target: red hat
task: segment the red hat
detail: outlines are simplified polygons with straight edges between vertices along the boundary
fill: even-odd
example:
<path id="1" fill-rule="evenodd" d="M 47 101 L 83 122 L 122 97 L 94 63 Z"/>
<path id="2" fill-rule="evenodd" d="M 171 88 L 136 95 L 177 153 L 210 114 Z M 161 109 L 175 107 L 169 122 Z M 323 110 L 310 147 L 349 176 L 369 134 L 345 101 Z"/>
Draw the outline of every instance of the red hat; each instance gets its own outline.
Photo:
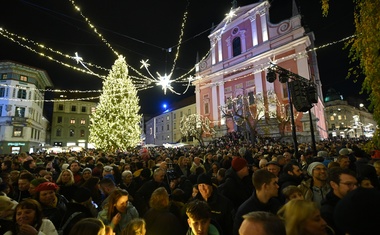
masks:
<path id="1" fill-rule="evenodd" d="M 235 157 L 232 161 L 231 165 L 233 169 L 237 172 L 241 170 L 242 169 L 247 166 L 247 161 L 243 158 L 239 157 Z"/>
<path id="2" fill-rule="evenodd" d="M 54 183 L 50 182 L 46 182 L 39 184 L 35 189 L 36 192 L 39 192 L 47 190 L 52 190 L 56 191 L 58 189 L 58 185 Z"/>

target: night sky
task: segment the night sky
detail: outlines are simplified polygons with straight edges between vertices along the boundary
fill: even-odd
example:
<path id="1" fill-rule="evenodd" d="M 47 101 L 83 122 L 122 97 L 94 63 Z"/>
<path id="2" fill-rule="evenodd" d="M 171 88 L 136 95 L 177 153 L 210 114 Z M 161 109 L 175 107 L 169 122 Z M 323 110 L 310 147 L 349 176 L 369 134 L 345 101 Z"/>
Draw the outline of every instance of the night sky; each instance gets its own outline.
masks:
<path id="1" fill-rule="evenodd" d="M 194 66 L 198 52 L 200 59 L 210 48 L 208 37 L 212 27 L 220 22 L 231 7 L 231 0 L 161 0 L 132 1 L 124 0 L 78 0 L 74 2 L 81 8 L 81 12 L 85 15 L 111 45 L 114 49 L 126 57 L 127 63 L 147 75 L 140 67 L 140 61 L 148 59 L 152 74 L 170 72 L 179 38 L 183 15 L 188 5 L 187 23 L 184 28 L 184 35 L 174 76 L 180 76 Z M 88 26 L 69 0 L 50 1 L 42 0 L 13 0 L 1 2 L 0 27 L 18 35 L 43 44 L 60 52 L 74 56 L 76 51 L 85 61 L 110 69 L 117 57 Z M 353 18 L 353 5 L 351 0 L 337 0 L 331 1 L 329 17 L 322 17 L 319 0 L 297 0 L 305 27 L 314 32 L 316 47 L 337 41 L 354 33 Z M 102 88 L 102 80 L 97 77 L 85 74 L 51 61 L 26 49 L 4 37 L 0 36 L 0 60 L 11 60 L 46 70 L 52 80 L 55 89 L 68 89 L 89 90 Z M 346 97 L 355 97 L 359 95 L 361 82 L 354 83 L 352 79 L 345 79 L 349 67 L 348 50 L 343 50 L 344 43 L 338 43 L 316 51 L 324 93 L 330 88 L 334 88 Z M 169 92 L 165 95 L 159 86 L 137 93 L 140 97 L 141 112 L 147 115 L 162 112 L 162 104 L 176 101 L 194 94 L 194 88 L 190 89 L 185 95 L 179 96 Z M 288 15 L 291 0 L 272 0 L 271 16 L 272 22 L 277 22 Z M 51 54 L 54 58 L 78 67 L 75 61 Z M 258 1 L 236 1 L 240 7 Z M 182 94 L 186 87 L 178 84 L 174 89 Z M 96 71 L 106 76 L 106 71 Z M 173 52 L 167 52 L 170 47 Z M 47 94 L 49 98 L 53 94 Z"/>

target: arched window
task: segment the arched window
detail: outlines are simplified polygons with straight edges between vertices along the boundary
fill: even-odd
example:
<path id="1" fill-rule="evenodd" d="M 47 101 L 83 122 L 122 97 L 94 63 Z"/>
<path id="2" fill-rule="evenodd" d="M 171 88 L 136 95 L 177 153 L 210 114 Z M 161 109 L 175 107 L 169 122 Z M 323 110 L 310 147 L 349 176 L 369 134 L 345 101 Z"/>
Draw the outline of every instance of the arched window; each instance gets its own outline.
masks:
<path id="1" fill-rule="evenodd" d="M 233 56 L 236 56 L 241 54 L 241 42 L 240 37 L 237 37 L 233 39 Z"/>

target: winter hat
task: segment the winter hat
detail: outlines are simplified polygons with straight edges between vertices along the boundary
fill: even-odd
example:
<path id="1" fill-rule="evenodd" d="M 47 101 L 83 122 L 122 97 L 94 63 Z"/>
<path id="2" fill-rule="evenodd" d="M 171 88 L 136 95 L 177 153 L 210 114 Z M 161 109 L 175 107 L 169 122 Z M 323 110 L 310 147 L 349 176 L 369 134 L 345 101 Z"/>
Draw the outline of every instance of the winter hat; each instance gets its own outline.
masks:
<path id="1" fill-rule="evenodd" d="M 146 168 L 142 170 L 140 174 L 140 176 L 141 176 L 146 179 L 150 178 L 152 174 L 151 170 L 147 168 Z"/>
<path id="2" fill-rule="evenodd" d="M 83 174 L 85 171 L 89 171 L 92 175 L 92 169 L 90 168 L 84 168 L 82 172 Z"/>
<path id="3" fill-rule="evenodd" d="M 90 192 L 87 188 L 79 187 L 76 192 L 76 193 L 72 195 L 72 199 L 74 202 L 81 203 L 88 201 L 91 197 L 91 193 Z"/>
<path id="4" fill-rule="evenodd" d="M 315 167 L 319 165 L 325 166 L 324 165 L 322 162 L 313 162 L 310 164 L 309 165 L 307 169 L 307 174 L 308 172 L 309 176 L 312 176 L 312 173 Z"/>
<path id="5" fill-rule="evenodd" d="M 247 166 L 247 161 L 243 158 L 239 157 L 235 157 L 232 161 L 231 166 L 232 167 L 234 171 L 238 172 L 239 171 L 245 167 Z"/>
<path id="6" fill-rule="evenodd" d="M 320 151 L 317 153 L 317 157 L 321 157 L 325 158 L 328 157 L 328 152 L 326 151 Z"/>
<path id="7" fill-rule="evenodd" d="M 270 161 L 266 163 L 266 166 L 272 165 L 276 165 L 276 166 L 280 167 L 279 163 L 276 161 Z"/>
<path id="8" fill-rule="evenodd" d="M 339 155 L 343 155 L 346 156 L 350 154 L 349 149 L 347 148 L 343 148 L 339 151 Z"/>
<path id="9" fill-rule="evenodd" d="M 66 170 L 69 166 L 69 164 L 68 163 L 64 163 L 63 165 L 62 163 L 62 170 Z"/>
<path id="10" fill-rule="evenodd" d="M 212 183 L 211 177 L 205 173 L 203 173 L 199 175 L 197 179 L 197 184 L 203 184 L 212 185 L 210 186 L 214 185 Z"/>
<path id="11" fill-rule="evenodd" d="M 113 169 L 113 167 L 111 166 L 106 166 L 102 169 L 106 172 L 111 172 Z"/>
<path id="12" fill-rule="evenodd" d="M 42 183 L 47 182 L 49 181 L 44 178 L 37 178 L 35 179 L 34 179 L 29 183 L 36 187 Z"/>
<path id="13" fill-rule="evenodd" d="M 38 192 L 49 190 L 54 190 L 55 192 L 58 188 L 58 185 L 54 183 L 50 182 L 45 182 L 40 184 L 36 187 L 35 191 Z"/>

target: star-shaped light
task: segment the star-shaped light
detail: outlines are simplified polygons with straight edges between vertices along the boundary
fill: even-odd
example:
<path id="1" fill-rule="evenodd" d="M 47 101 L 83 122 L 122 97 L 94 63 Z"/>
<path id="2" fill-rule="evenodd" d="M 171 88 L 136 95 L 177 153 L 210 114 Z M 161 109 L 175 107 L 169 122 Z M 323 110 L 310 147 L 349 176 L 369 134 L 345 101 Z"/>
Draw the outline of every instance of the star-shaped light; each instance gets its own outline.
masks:
<path id="1" fill-rule="evenodd" d="M 143 61 L 145 60 L 141 60 L 140 63 L 142 64 L 140 68 L 140 69 L 144 67 L 147 68 L 151 65 L 149 64 L 148 63 L 148 58 L 147 60 Z"/>
<path id="2" fill-rule="evenodd" d="M 233 20 L 232 19 L 233 17 L 237 15 L 235 13 L 239 8 L 236 9 L 232 9 L 229 11 L 230 12 L 226 14 L 227 21 Z"/>
<path id="3" fill-rule="evenodd" d="M 167 89 L 171 90 L 171 85 L 170 85 L 172 81 L 170 80 L 171 76 L 171 74 L 162 76 L 157 72 L 158 76 L 158 82 L 157 80 L 156 85 L 162 86 L 162 90 L 164 90 L 164 94 L 166 95 L 166 93 Z"/>
<path id="4" fill-rule="evenodd" d="M 75 57 L 72 58 L 75 59 L 77 62 L 78 65 L 82 60 L 83 62 L 83 58 L 79 56 L 77 52 L 75 52 Z"/>

